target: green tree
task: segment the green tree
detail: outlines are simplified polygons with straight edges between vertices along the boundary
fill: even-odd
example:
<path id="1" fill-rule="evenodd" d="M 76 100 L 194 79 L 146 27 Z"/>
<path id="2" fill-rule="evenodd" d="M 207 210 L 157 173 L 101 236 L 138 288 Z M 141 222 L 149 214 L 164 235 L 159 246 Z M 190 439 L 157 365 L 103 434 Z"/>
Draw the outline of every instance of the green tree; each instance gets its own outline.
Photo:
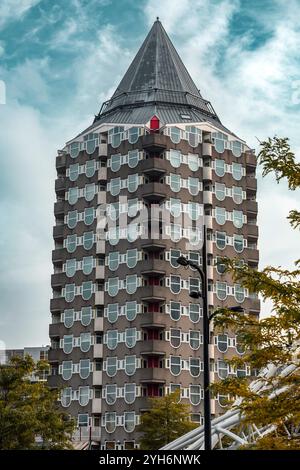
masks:
<path id="1" fill-rule="evenodd" d="M 180 392 L 176 391 L 161 398 L 150 398 L 150 409 L 141 415 L 141 423 L 138 428 L 138 432 L 143 433 L 140 442 L 141 448 L 145 450 L 153 450 L 158 449 L 195 428 L 197 425 L 189 420 L 189 414 L 190 410 L 188 405 L 183 404 L 179 402 Z"/>
<path id="2" fill-rule="evenodd" d="M 0 366 L 0 450 L 45 449 L 58 449 L 71 448 L 70 440 L 74 427 L 73 421 L 65 414 L 60 411 L 58 405 L 58 391 L 49 389 L 45 383 L 41 382 L 31 383 L 29 377 L 33 373 L 39 374 L 49 367 L 43 360 L 36 364 L 28 354 L 25 358 L 13 357 L 9 363 Z M 36 438 L 42 439 L 42 444 L 37 445 Z"/>
<path id="3" fill-rule="evenodd" d="M 277 426 L 276 432 L 260 440 L 250 448 L 265 449 L 300 449 L 300 437 L 295 430 L 300 423 L 300 376 L 299 357 L 300 323 L 300 260 L 295 261 L 295 269 L 290 270 L 279 267 L 268 266 L 261 271 L 252 269 L 246 265 L 242 265 L 236 260 L 224 259 L 227 271 L 231 272 L 234 280 L 240 283 L 251 292 L 259 293 L 264 300 L 270 299 L 274 305 L 270 317 L 259 319 L 249 314 L 235 313 L 221 308 L 215 316 L 214 325 L 217 330 L 232 329 L 236 331 L 245 348 L 244 356 L 228 361 L 235 365 L 246 363 L 258 371 L 269 364 L 292 364 L 296 366 L 294 372 L 284 377 L 273 377 L 268 380 L 268 388 L 260 395 L 250 390 L 247 379 L 230 378 L 213 386 L 214 391 L 224 394 L 243 397 L 243 401 L 238 407 L 246 418 L 246 423 L 253 423 L 260 426 L 272 424 Z M 290 148 L 287 138 L 275 137 L 261 143 L 261 149 L 258 156 L 259 162 L 262 166 L 264 176 L 274 171 L 277 183 L 286 177 L 290 191 L 294 191 L 300 187 L 300 166 Z M 300 212 L 296 210 L 291 210 L 288 217 L 292 227 L 297 230 L 300 225 Z M 269 394 L 272 389 L 281 391 L 270 398 Z"/>

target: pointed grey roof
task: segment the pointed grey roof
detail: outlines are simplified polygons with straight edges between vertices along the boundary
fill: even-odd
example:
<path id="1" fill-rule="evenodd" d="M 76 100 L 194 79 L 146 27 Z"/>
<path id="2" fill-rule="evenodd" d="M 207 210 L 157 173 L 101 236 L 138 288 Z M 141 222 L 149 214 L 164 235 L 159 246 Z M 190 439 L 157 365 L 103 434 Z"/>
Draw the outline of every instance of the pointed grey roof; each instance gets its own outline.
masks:
<path id="1" fill-rule="evenodd" d="M 156 19 L 150 31 L 110 100 L 104 103 L 95 121 L 115 122 L 115 115 L 137 108 L 153 107 L 157 109 L 169 107 L 179 115 L 189 114 L 189 110 L 194 110 L 206 117 L 220 122 L 211 104 L 203 98 L 183 63 L 160 21 Z M 179 117 L 177 122 L 182 121 Z"/>

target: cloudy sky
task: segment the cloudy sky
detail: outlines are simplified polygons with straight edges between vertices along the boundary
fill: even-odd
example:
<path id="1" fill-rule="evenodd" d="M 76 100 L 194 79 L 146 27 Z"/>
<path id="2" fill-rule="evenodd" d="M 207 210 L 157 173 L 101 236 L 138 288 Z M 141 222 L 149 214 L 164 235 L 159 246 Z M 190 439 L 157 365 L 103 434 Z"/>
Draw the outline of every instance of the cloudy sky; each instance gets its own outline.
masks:
<path id="1" fill-rule="evenodd" d="M 223 123 L 247 141 L 250 146 L 257 148 L 257 140 L 275 135 L 288 136 L 296 153 L 300 155 L 300 49 L 300 0 L 162 0 L 158 2 L 141 0 L 0 0 L 0 103 L 4 101 L 1 90 L 6 84 L 6 104 L 0 104 L 0 151 L 1 157 L 0 190 L 1 227 L 0 244 L 0 339 L 9 347 L 33 346 L 48 343 L 48 337 L 51 262 L 55 167 L 56 150 L 91 123 L 103 100 L 108 99 L 115 89 L 156 17 L 159 17 L 204 97 L 212 102 Z M 277 185 L 271 176 L 263 180 L 259 178 L 258 200 L 259 208 L 261 267 L 269 264 L 289 266 L 299 257 L 299 235 L 291 230 L 286 218 L 289 209 L 299 207 L 299 194 L 288 192 L 285 184 Z M 268 314 L 269 306 L 264 305 L 264 314 Z"/>

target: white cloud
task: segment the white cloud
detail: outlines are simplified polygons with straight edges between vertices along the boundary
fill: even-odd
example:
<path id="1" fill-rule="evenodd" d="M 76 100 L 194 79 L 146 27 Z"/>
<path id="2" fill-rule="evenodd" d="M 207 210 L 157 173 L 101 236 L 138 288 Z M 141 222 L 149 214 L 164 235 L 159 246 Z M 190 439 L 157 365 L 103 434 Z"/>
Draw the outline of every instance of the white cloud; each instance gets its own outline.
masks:
<path id="1" fill-rule="evenodd" d="M 11 20 L 15 21 L 23 17 L 26 13 L 29 10 L 40 2 L 40 0 L 1 0 L 0 7 L 0 28 L 6 25 Z"/>

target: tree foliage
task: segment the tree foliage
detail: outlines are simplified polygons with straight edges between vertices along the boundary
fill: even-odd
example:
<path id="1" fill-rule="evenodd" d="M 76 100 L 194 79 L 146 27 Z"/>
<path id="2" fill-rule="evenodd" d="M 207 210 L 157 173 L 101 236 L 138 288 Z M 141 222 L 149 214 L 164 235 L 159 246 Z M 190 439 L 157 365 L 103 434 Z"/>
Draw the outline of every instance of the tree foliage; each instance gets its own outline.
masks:
<path id="1" fill-rule="evenodd" d="M 179 402 L 180 396 L 180 391 L 175 391 L 175 392 L 159 398 L 150 398 L 150 409 L 141 415 L 141 423 L 138 428 L 138 432 L 143 433 L 140 442 L 141 448 L 145 450 L 153 450 L 158 449 L 188 432 L 198 426 L 189 420 L 189 414 L 190 410 L 188 405 L 183 404 Z"/>
<path id="2" fill-rule="evenodd" d="M 227 271 L 231 272 L 233 279 L 241 284 L 251 292 L 260 294 L 263 300 L 271 300 L 274 305 L 270 317 L 259 319 L 251 314 L 234 312 L 222 308 L 217 312 L 214 322 L 216 330 L 232 329 L 236 331 L 245 349 L 243 356 L 233 358 L 230 362 L 236 365 L 241 363 L 250 365 L 252 369 L 258 371 L 270 364 L 279 365 L 295 364 L 295 369 L 292 373 L 284 377 L 276 376 L 266 380 L 267 388 L 260 394 L 254 393 L 249 387 L 247 379 L 229 378 L 213 386 L 215 392 L 243 397 L 242 402 L 238 407 L 245 416 L 245 423 L 254 424 L 261 426 L 273 424 L 277 427 L 275 432 L 259 440 L 256 445 L 250 448 L 269 449 L 300 449 L 300 433 L 295 431 L 300 424 L 300 369 L 299 365 L 300 323 L 300 273 L 299 258 L 295 263 L 295 269 L 290 270 L 279 267 L 268 266 L 261 270 L 255 270 L 237 260 L 224 259 Z M 291 150 L 287 138 L 274 138 L 260 143 L 261 148 L 258 158 L 263 170 L 263 177 L 273 171 L 277 182 L 286 179 L 290 190 L 294 191 L 300 187 L 300 164 L 296 162 L 295 156 Z M 297 229 L 300 225 L 300 211 L 292 210 L 289 214 L 288 218 L 293 228 Z"/>
<path id="3" fill-rule="evenodd" d="M 59 391 L 49 389 L 45 383 L 41 382 L 32 383 L 29 378 L 32 373 L 39 374 L 50 366 L 42 360 L 37 365 L 28 354 L 25 358 L 15 357 L 7 364 L 0 366 L 0 449 L 4 450 L 43 449 L 58 449 L 71 448 L 70 440 L 75 424 L 63 413 L 59 409 L 57 401 Z"/>

